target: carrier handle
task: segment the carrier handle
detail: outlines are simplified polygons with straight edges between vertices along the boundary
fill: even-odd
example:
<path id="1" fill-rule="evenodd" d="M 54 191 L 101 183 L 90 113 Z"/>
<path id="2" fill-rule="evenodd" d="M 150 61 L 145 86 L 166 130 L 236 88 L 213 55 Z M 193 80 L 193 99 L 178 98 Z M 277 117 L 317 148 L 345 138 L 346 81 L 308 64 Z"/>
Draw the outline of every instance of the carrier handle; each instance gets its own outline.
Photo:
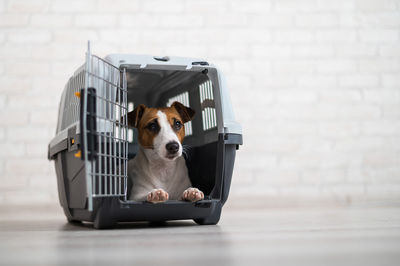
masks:
<path id="1" fill-rule="evenodd" d="M 97 128 L 96 123 L 96 89 L 92 87 L 87 89 L 87 110 L 84 110 L 84 97 L 80 97 L 80 128 L 81 136 L 80 140 L 81 144 L 81 155 L 80 157 L 83 161 L 85 158 L 85 149 L 82 147 L 85 147 L 84 142 L 83 134 L 86 134 L 87 145 L 87 149 L 88 153 L 87 156 L 88 160 L 92 160 L 97 153 L 96 149 L 96 145 L 95 134 Z M 84 132 L 83 122 L 84 120 L 83 118 L 86 114 L 86 132 Z M 84 89 L 81 89 L 80 95 L 84 95 Z"/>

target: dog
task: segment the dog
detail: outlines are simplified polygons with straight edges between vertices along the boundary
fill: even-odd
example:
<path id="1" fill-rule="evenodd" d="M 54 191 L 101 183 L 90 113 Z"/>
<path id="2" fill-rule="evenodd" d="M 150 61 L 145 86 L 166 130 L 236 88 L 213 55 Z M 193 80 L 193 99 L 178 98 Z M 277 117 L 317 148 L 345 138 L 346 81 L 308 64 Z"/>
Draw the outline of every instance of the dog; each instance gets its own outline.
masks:
<path id="1" fill-rule="evenodd" d="M 157 203 L 164 202 L 168 200 L 181 200 L 195 202 L 204 199 L 204 193 L 198 189 L 193 187 L 189 178 L 185 160 L 182 155 L 183 149 L 182 144 L 185 134 L 184 123 L 193 119 L 195 111 L 178 102 L 174 102 L 171 107 L 157 108 L 150 108 L 142 104 L 136 107 L 133 111 L 128 113 L 127 118 L 129 127 L 134 127 L 138 129 L 138 134 L 139 150 L 135 158 L 128 162 L 128 175 L 133 184 L 129 199 L 137 201 L 145 201 L 153 203 Z"/>

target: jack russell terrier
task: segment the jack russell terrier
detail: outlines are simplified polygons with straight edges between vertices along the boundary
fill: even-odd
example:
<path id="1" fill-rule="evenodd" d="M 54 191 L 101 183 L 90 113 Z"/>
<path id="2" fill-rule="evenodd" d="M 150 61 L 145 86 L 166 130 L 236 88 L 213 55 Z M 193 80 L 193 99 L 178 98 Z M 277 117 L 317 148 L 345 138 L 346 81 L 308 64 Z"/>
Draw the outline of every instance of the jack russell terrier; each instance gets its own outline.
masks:
<path id="1" fill-rule="evenodd" d="M 189 178 L 185 160 L 182 155 L 183 148 L 181 144 L 185 135 L 184 124 L 192 119 L 195 112 L 190 108 L 186 107 L 178 102 L 174 102 L 171 107 L 159 108 L 149 108 L 142 104 L 136 107 L 133 111 L 128 113 L 128 126 L 134 127 L 138 129 L 138 134 L 139 150 L 134 159 L 128 162 L 128 174 L 133 184 L 131 193 L 129 199 L 137 201 L 147 201 L 153 203 L 165 202 L 169 199 L 174 200 L 182 200 L 194 202 L 204 199 L 204 193 L 198 189 L 193 187 Z"/>

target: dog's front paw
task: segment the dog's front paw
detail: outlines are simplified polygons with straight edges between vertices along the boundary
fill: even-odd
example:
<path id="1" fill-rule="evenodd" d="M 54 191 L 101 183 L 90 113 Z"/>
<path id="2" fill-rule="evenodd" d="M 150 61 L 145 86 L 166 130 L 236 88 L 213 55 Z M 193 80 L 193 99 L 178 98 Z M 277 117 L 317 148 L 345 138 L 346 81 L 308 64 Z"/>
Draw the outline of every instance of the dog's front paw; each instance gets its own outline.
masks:
<path id="1" fill-rule="evenodd" d="M 183 192 L 182 197 L 183 200 L 188 201 L 195 202 L 204 199 L 204 193 L 198 189 L 196 188 L 188 188 Z"/>
<path id="2" fill-rule="evenodd" d="M 147 201 L 153 203 L 157 203 L 164 202 L 168 200 L 169 196 L 167 192 L 160 188 L 158 189 L 154 189 L 148 193 L 147 197 Z"/>

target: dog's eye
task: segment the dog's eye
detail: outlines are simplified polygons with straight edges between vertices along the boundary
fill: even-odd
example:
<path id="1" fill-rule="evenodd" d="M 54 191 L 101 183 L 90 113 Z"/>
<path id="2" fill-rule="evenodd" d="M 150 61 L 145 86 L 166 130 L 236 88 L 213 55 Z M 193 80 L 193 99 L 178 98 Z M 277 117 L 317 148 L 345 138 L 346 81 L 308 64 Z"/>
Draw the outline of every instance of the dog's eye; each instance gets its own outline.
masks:
<path id="1" fill-rule="evenodd" d="M 153 132 L 157 132 L 159 129 L 159 127 L 157 123 L 155 122 L 149 122 L 151 123 L 147 124 L 147 128 L 151 131 Z"/>
<path id="2" fill-rule="evenodd" d="M 179 120 L 175 120 L 174 123 L 174 129 L 176 130 L 180 130 L 182 126 L 182 124 Z"/>

